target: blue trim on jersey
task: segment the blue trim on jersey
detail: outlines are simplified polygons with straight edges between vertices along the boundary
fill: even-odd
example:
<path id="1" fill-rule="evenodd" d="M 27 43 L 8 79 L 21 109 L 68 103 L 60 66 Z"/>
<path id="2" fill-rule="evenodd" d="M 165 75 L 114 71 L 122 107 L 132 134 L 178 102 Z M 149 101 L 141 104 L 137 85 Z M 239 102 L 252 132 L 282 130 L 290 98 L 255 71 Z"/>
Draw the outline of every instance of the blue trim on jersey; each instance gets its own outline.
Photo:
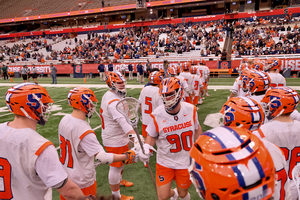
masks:
<path id="1" fill-rule="evenodd" d="M 249 200 L 249 194 L 248 193 L 244 193 L 242 197 L 243 197 L 243 200 Z"/>
<path id="2" fill-rule="evenodd" d="M 201 135 L 204 135 L 209 136 L 210 137 L 217 141 L 221 146 L 224 150 L 225 149 L 227 148 L 223 142 L 214 134 L 210 132 L 206 132 Z"/>
<path id="3" fill-rule="evenodd" d="M 252 160 L 256 167 L 259 173 L 260 177 L 260 178 L 264 178 L 265 176 L 265 174 L 262 167 L 260 163 L 256 157 L 255 156 Z"/>
<path id="4" fill-rule="evenodd" d="M 233 135 L 242 143 L 240 144 L 244 143 L 244 142 L 243 138 L 242 140 L 240 136 L 236 131 L 229 127 L 224 126 L 223 128 L 224 128 L 231 132 L 232 134 L 233 132 Z"/>
<path id="5" fill-rule="evenodd" d="M 240 187 L 245 187 L 246 186 L 244 178 L 241 172 L 237 166 L 236 166 L 232 167 L 232 168 L 236 176 L 239 183 Z"/>
<path id="6" fill-rule="evenodd" d="M 266 197 L 268 193 L 268 189 L 267 184 L 263 186 L 263 197 Z"/>

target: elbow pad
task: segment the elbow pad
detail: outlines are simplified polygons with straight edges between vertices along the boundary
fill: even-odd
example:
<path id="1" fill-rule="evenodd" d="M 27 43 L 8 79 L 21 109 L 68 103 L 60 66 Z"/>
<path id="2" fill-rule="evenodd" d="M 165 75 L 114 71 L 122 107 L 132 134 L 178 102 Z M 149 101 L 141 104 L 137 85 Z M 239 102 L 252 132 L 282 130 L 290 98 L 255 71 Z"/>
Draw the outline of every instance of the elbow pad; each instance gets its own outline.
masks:
<path id="1" fill-rule="evenodd" d="M 113 153 L 107 153 L 104 151 L 100 151 L 96 156 L 96 160 L 101 164 L 109 164 L 113 163 L 114 155 Z"/>

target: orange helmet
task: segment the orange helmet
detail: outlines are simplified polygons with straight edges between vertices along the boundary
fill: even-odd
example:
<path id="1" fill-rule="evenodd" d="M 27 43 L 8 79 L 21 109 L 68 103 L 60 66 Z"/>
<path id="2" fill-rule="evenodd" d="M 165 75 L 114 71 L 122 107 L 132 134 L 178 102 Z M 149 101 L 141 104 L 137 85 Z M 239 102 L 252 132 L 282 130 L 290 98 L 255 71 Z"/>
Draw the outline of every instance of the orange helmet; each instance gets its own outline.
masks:
<path id="1" fill-rule="evenodd" d="M 270 86 L 271 81 L 269 76 L 268 74 L 264 72 L 254 71 L 249 71 L 252 73 L 250 73 L 248 81 L 249 81 L 249 92 L 253 93 L 257 92 L 261 92 L 267 90 Z"/>
<path id="2" fill-rule="evenodd" d="M 106 82 L 110 89 L 116 93 L 117 94 L 122 96 L 126 96 L 126 80 L 124 76 L 119 72 L 109 72 L 107 73 L 106 74 Z"/>
<path id="3" fill-rule="evenodd" d="M 239 67 L 239 71 L 241 72 L 245 69 L 248 69 L 248 64 L 246 63 L 242 63 Z"/>
<path id="4" fill-rule="evenodd" d="M 188 71 L 191 65 L 191 63 L 189 62 L 185 62 L 183 65 L 183 71 Z"/>
<path id="5" fill-rule="evenodd" d="M 258 71 L 263 71 L 264 66 L 261 62 L 257 62 L 252 65 L 252 69 L 254 69 Z"/>
<path id="6" fill-rule="evenodd" d="M 192 74 L 196 74 L 197 72 L 197 67 L 196 66 L 192 66 L 190 69 L 190 73 Z"/>
<path id="7" fill-rule="evenodd" d="M 225 126 L 241 127 L 253 131 L 257 129 L 263 124 L 265 115 L 261 106 L 261 105 L 254 100 L 250 98 L 246 97 L 233 97 L 228 100 L 223 106 L 220 112 L 223 116 L 223 122 Z"/>
<path id="8" fill-rule="evenodd" d="M 242 59 L 242 63 L 248 63 L 248 58 L 244 57 Z"/>
<path id="9" fill-rule="evenodd" d="M 164 69 L 160 69 L 159 71 L 164 78 Z"/>
<path id="10" fill-rule="evenodd" d="M 10 112 L 14 113 L 14 114 L 26 117 L 30 119 L 36 120 L 40 125 L 44 126 L 48 119 L 51 112 L 51 106 L 53 102 L 46 89 L 41 86 L 37 84 L 29 83 L 23 83 L 15 86 L 9 89 L 6 94 L 5 97 L 6 104 Z"/>
<path id="11" fill-rule="evenodd" d="M 249 90 L 249 76 L 251 72 L 252 71 L 248 70 L 248 68 L 246 68 L 241 72 L 240 79 L 242 82 L 242 89 L 245 93 L 246 92 Z"/>
<path id="12" fill-rule="evenodd" d="M 271 155 L 260 139 L 246 129 L 234 127 L 217 127 L 201 134 L 193 145 L 190 151 L 191 163 L 189 169 L 193 183 L 200 197 L 204 199 L 224 199 L 228 200 L 247 199 L 256 199 L 257 196 L 260 199 L 269 199 L 274 192 L 275 186 L 275 169 Z"/>
<path id="13" fill-rule="evenodd" d="M 204 59 L 200 59 L 199 62 L 200 64 L 205 65 L 206 65 L 206 61 Z"/>
<path id="14" fill-rule="evenodd" d="M 156 84 L 156 85 L 160 84 L 163 79 L 163 77 L 160 72 L 156 71 L 155 71 L 151 73 L 150 72 L 149 79 L 150 83 L 152 84 Z"/>
<path id="15" fill-rule="evenodd" d="M 179 65 L 177 65 L 177 74 L 180 74 L 181 72 L 181 66 Z"/>
<path id="16" fill-rule="evenodd" d="M 274 87 L 276 88 L 269 89 L 266 93 L 264 97 L 261 101 L 262 102 L 266 104 L 267 104 L 266 109 L 266 118 L 270 120 L 275 118 L 281 115 L 281 114 L 285 114 L 293 112 L 297 107 L 299 103 L 299 94 L 294 90 L 288 87 Z"/>
<path id="17" fill-rule="evenodd" d="M 193 59 L 190 61 L 191 65 L 197 65 L 197 60 L 193 60 Z"/>
<path id="18" fill-rule="evenodd" d="M 160 89 L 159 92 L 162 97 L 162 99 L 166 109 L 169 111 L 174 110 L 181 100 L 183 95 L 183 89 L 179 79 L 175 77 L 171 77 L 163 80 L 160 85 Z"/>
<path id="19" fill-rule="evenodd" d="M 281 65 L 281 61 L 277 58 L 269 58 L 267 61 L 267 63 L 264 69 L 264 71 L 268 71 L 267 72 L 271 70 L 275 70 L 280 69 Z"/>
<path id="20" fill-rule="evenodd" d="M 96 109 L 97 104 L 98 100 L 97 99 L 95 96 L 94 92 L 90 89 L 82 87 L 76 87 L 78 88 L 71 89 L 68 94 L 68 101 L 69 105 L 75 108 L 84 112 L 88 118 L 91 118 Z"/>
<path id="21" fill-rule="evenodd" d="M 177 73 L 176 68 L 172 67 L 168 67 L 168 71 L 169 77 L 172 77 L 173 75 L 173 77 L 177 75 Z"/>

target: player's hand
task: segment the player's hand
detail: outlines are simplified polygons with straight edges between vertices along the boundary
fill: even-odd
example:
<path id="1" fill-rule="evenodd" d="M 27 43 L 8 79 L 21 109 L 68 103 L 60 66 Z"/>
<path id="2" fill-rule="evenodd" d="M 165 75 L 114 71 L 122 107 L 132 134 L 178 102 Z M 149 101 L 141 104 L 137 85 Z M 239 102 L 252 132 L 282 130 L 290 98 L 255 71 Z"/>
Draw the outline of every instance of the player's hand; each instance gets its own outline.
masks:
<path id="1" fill-rule="evenodd" d="M 150 156 L 152 156 L 153 155 L 150 150 L 157 152 L 156 151 L 151 145 L 150 145 L 146 143 L 146 144 L 143 145 L 144 149 L 144 153 L 145 152 L 144 154 L 141 148 L 140 150 L 139 153 L 139 158 L 142 162 L 146 162 L 149 161 Z"/>
<path id="2" fill-rule="evenodd" d="M 130 149 L 130 150 L 122 154 L 126 154 L 127 155 L 127 159 L 123 161 L 123 164 L 127 164 L 127 165 L 132 163 L 136 163 L 138 161 L 138 157 L 139 157 L 138 151 L 133 150 L 135 149 Z"/>

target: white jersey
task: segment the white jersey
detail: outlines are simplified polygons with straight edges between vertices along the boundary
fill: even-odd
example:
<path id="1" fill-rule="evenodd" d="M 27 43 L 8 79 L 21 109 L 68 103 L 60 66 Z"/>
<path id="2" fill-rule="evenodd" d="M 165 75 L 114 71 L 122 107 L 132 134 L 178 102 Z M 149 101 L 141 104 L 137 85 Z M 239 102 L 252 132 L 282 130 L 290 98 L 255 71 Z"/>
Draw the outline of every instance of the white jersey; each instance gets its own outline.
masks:
<path id="1" fill-rule="evenodd" d="M 91 149 L 84 149 L 81 144 L 82 140 L 90 134 L 96 135 L 90 126 L 89 123 L 81 119 L 74 118 L 71 114 L 69 114 L 63 117 L 59 125 L 58 131 L 58 135 L 60 142 L 60 160 L 62 164 L 64 169 L 68 174 L 70 179 L 77 185 L 82 189 L 93 185 L 96 179 L 96 173 L 94 165 L 94 155 L 100 152 L 103 148 L 99 143 L 96 137 L 95 138 L 97 146 Z"/>
<path id="2" fill-rule="evenodd" d="M 205 80 L 208 81 L 210 75 L 210 71 L 208 67 L 206 66 L 204 66 L 204 70 Z"/>
<path id="3" fill-rule="evenodd" d="M 153 111 L 151 115 L 152 119 L 148 125 L 146 131 L 149 136 L 156 138 L 157 154 L 157 163 L 163 166 L 174 169 L 187 169 L 190 164 L 189 150 L 194 142 L 194 138 L 195 130 L 197 130 L 199 125 L 197 113 L 197 108 L 193 105 L 185 102 L 181 102 L 181 106 L 180 110 L 177 114 L 173 115 L 166 112 L 164 105 L 160 106 Z"/>
<path id="4" fill-rule="evenodd" d="M 281 148 L 285 155 L 287 165 L 289 181 L 293 198 L 294 199 L 296 199 L 297 195 L 297 190 L 292 179 L 292 171 L 297 162 L 299 162 L 298 155 L 298 154 L 300 150 L 300 122 L 295 120 L 296 121 L 290 122 L 282 122 L 275 120 L 273 121 L 265 124 L 261 126 L 261 130 L 265 136 L 265 139 L 273 143 L 279 147 Z"/>
<path id="5" fill-rule="evenodd" d="M 102 135 L 103 145 L 109 147 L 121 147 L 127 145 L 129 142 L 129 138 L 128 138 L 127 134 L 132 128 L 126 121 L 125 117 L 116 110 L 116 105 L 120 100 L 122 98 L 110 90 L 103 95 L 101 102 L 100 114 L 102 122 Z M 121 126 L 118 122 L 118 120 L 122 120 L 124 122 Z"/>
<path id="6" fill-rule="evenodd" d="M 151 119 L 150 115 L 159 105 L 163 105 L 163 103 L 162 99 L 159 95 L 159 87 L 153 86 L 149 85 L 151 86 L 144 87 L 141 92 L 139 97 L 139 101 L 141 105 L 142 115 L 142 124 L 147 125 Z"/>
<path id="7" fill-rule="evenodd" d="M 298 110 L 294 110 L 291 114 L 290 116 L 293 120 L 297 120 L 300 121 L 300 112 L 299 114 Z"/>
<path id="8" fill-rule="evenodd" d="M 276 171 L 277 176 L 278 176 L 274 194 L 271 196 L 274 197 L 274 200 L 290 200 L 292 199 L 289 181 L 287 181 L 288 173 L 288 168 L 286 167 L 286 163 L 284 155 L 280 148 L 277 147 L 277 146 L 270 142 L 264 139 L 262 139 L 262 141 L 269 152 L 273 160 Z"/>
<path id="9" fill-rule="evenodd" d="M 203 86 L 203 84 L 201 79 L 200 76 L 196 75 L 192 75 L 192 83 L 193 89 L 195 96 L 199 96 L 201 86 L 202 88 Z"/>
<path id="10" fill-rule="evenodd" d="M 184 95 L 183 93 L 184 98 L 186 96 L 188 96 L 187 91 L 189 91 L 189 87 L 187 82 L 184 77 L 180 76 L 177 76 L 175 77 L 179 79 L 182 86 L 184 90 Z"/>
<path id="11" fill-rule="evenodd" d="M 205 67 L 206 66 L 199 65 L 201 66 L 197 66 L 197 76 L 198 74 L 201 78 L 202 82 L 206 82 L 205 81 L 207 78 L 207 73 Z"/>
<path id="12" fill-rule="evenodd" d="M 48 189 L 64 181 L 67 177 L 67 175 L 63 169 L 58 159 L 56 150 L 51 142 L 40 135 L 35 130 L 28 128 L 20 129 L 16 129 L 9 127 L 7 122 L 0 124 L 0 148 L 1 146 L 0 155 L 0 199 L 9 199 L 18 200 L 22 199 L 27 200 L 42 200 L 52 198 L 52 189 Z M 48 163 L 50 160 L 51 166 L 46 166 L 39 162 L 39 158 Z M 42 170 L 36 165 L 42 165 Z M 44 152 L 48 152 L 45 155 Z"/>
<path id="13" fill-rule="evenodd" d="M 240 80 L 240 76 L 237 78 L 236 79 L 231 89 L 231 91 L 234 95 L 235 93 L 237 97 L 245 97 L 247 93 L 242 90 L 242 81 Z"/>
<path id="14" fill-rule="evenodd" d="M 279 87 L 286 86 L 286 81 L 284 77 L 279 73 L 267 73 L 269 76 L 271 80 L 271 87 Z"/>
<path id="15" fill-rule="evenodd" d="M 181 72 L 179 76 L 179 77 L 183 77 L 186 81 L 188 85 L 188 89 L 186 91 L 185 89 L 184 96 L 187 97 L 189 96 L 188 92 L 189 93 L 193 91 L 192 87 L 193 89 L 192 82 L 192 74 L 189 72 Z"/>

